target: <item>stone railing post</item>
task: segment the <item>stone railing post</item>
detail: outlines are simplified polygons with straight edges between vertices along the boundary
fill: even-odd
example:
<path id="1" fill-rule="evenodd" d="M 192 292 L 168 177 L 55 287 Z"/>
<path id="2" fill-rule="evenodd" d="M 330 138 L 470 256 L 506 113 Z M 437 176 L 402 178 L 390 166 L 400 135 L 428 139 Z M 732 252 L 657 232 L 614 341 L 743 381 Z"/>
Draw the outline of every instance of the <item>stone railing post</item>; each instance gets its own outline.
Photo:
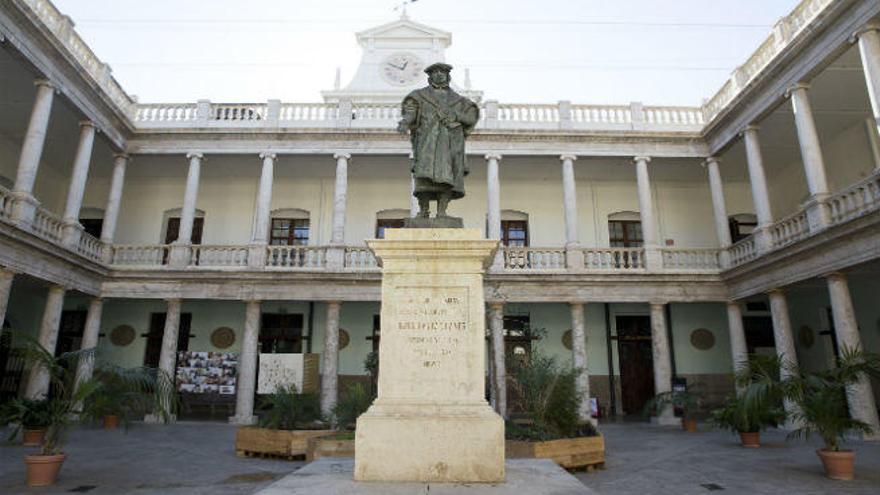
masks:
<path id="1" fill-rule="evenodd" d="M 277 99 L 271 99 L 267 101 L 266 127 L 273 128 L 279 127 L 281 106 L 281 101 Z"/>
<path id="2" fill-rule="evenodd" d="M 498 100 L 486 100 L 484 108 L 485 114 L 484 122 L 487 129 L 496 129 L 499 127 L 498 114 Z"/>
<path id="3" fill-rule="evenodd" d="M 349 99 L 341 99 L 338 103 L 337 123 L 337 127 L 342 128 L 349 128 L 352 126 L 353 114 L 353 102 Z"/>
<path id="4" fill-rule="evenodd" d="M 558 101 L 559 124 L 559 128 L 564 130 L 573 128 L 572 115 L 572 106 L 571 101 L 565 100 Z"/>
<path id="5" fill-rule="evenodd" d="M 210 100 L 202 99 L 197 101 L 197 122 L 200 127 L 206 127 L 208 123 L 211 118 L 211 104 Z"/>

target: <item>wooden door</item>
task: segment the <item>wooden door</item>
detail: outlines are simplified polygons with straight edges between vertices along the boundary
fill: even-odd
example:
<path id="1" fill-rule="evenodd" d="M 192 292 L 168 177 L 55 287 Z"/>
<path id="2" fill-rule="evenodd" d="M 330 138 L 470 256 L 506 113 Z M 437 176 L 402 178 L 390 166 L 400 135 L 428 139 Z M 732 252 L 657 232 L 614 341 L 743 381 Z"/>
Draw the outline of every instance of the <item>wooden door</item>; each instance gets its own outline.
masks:
<path id="1" fill-rule="evenodd" d="M 647 401 L 654 396 L 653 358 L 652 353 L 650 316 L 617 316 L 616 321 L 621 387 L 621 397 L 622 407 L 625 414 L 641 414 Z"/>
<path id="2" fill-rule="evenodd" d="M 505 350 L 505 368 L 508 375 L 512 375 L 519 364 L 529 361 L 531 355 L 533 337 L 530 330 L 530 317 L 526 315 L 505 315 L 503 319 Z M 522 412 L 521 399 L 514 385 L 512 380 L 507 380 L 507 408 L 509 413 L 515 413 Z"/>
<path id="3" fill-rule="evenodd" d="M 80 349 L 84 332 L 87 313 L 85 310 L 70 310 L 62 312 L 58 337 L 54 356 L 58 357 L 64 353 Z"/>
<path id="4" fill-rule="evenodd" d="M 161 352 L 162 340 L 164 333 L 164 328 L 166 317 L 166 313 L 153 313 L 151 316 L 151 322 L 149 331 L 146 335 L 147 340 L 144 358 L 144 365 L 150 367 L 158 367 Z M 188 351 L 188 344 L 190 336 L 192 313 L 181 313 L 180 319 L 177 351 Z"/>

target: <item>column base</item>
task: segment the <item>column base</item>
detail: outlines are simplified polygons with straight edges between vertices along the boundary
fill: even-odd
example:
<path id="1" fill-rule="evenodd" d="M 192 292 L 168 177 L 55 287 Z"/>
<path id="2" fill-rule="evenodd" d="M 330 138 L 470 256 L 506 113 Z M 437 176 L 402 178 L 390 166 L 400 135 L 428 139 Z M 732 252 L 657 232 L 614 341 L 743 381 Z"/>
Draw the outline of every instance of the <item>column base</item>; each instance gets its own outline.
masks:
<path id="1" fill-rule="evenodd" d="M 265 267 L 267 260 L 267 244 L 252 244 L 248 246 L 248 267 L 252 269 L 262 269 Z"/>
<path id="2" fill-rule="evenodd" d="M 682 424 L 682 419 L 675 416 L 671 414 L 668 415 L 664 414 L 660 416 L 651 416 L 651 424 L 658 426 L 676 426 L 680 427 Z"/>
<path id="3" fill-rule="evenodd" d="M 247 416 L 231 416 L 227 419 L 230 424 L 242 426 L 251 426 L 257 424 L 257 417 L 253 415 Z"/>
<path id="4" fill-rule="evenodd" d="M 342 270 L 345 266 L 345 247 L 338 245 L 328 247 L 326 255 L 326 265 L 329 270 Z"/>
<path id="5" fill-rule="evenodd" d="M 83 226 L 77 221 L 71 221 L 65 220 L 62 229 L 61 243 L 70 249 L 75 250 L 78 245 L 84 230 Z"/>
<path id="6" fill-rule="evenodd" d="M 12 209 L 11 218 L 19 227 L 28 228 L 32 225 L 34 220 L 36 211 L 40 203 L 33 195 L 23 192 L 17 192 L 13 191 L 12 196 L 14 201 Z"/>
<path id="7" fill-rule="evenodd" d="M 191 245 L 172 245 L 170 249 L 168 265 L 173 268 L 186 268 L 189 264 L 191 256 Z"/>
<path id="8" fill-rule="evenodd" d="M 144 423 L 151 424 L 165 424 L 166 422 L 161 415 L 153 414 L 152 413 L 144 416 Z M 167 423 L 172 423 L 176 422 L 177 418 L 175 414 L 170 414 Z"/>
<path id="9" fill-rule="evenodd" d="M 802 206 L 806 211 L 807 219 L 810 232 L 816 232 L 824 229 L 831 224 L 831 218 L 830 211 L 826 202 L 830 194 L 818 194 L 810 197 Z"/>
<path id="10" fill-rule="evenodd" d="M 663 263 L 662 252 L 659 246 L 645 246 L 645 267 L 647 271 L 659 271 L 663 269 Z"/>
<path id="11" fill-rule="evenodd" d="M 772 239 L 769 231 L 769 227 L 766 226 L 762 227 L 760 226 L 753 231 L 755 250 L 757 255 L 762 255 L 772 250 Z"/>
<path id="12" fill-rule="evenodd" d="M 359 481 L 495 483 L 504 481 L 505 440 L 503 420 L 486 403 L 472 406 L 435 406 L 420 404 L 386 406 L 377 403 L 357 419 L 354 480 Z"/>
<path id="13" fill-rule="evenodd" d="M 572 271 L 581 271 L 585 269 L 583 251 L 579 244 L 570 244 L 565 247 L 566 257 L 566 269 Z"/>

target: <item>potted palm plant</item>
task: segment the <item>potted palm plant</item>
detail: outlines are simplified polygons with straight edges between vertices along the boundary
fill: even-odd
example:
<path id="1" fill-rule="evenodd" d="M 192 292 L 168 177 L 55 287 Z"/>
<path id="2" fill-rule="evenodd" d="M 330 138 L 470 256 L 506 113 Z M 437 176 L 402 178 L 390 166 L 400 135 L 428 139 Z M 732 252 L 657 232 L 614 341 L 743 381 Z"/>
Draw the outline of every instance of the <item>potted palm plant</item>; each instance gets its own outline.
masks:
<path id="1" fill-rule="evenodd" d="M 6 403 L 0 411 L 0 424 L 10 424 L 15 425 L 9 438 L 10 442 L 22 431 L 22 446 L 36 446 L 40 445 L 49 422 L 49 402 L 45 399 L 39 399 L 35 400 L 23 398 L 16 398 Z"/>
<path id="2" fill-rule="evenodd" d="M 645 404 L 644 416 L 653 416 L 658 415 L 668 408 L 672 407 L 680 410 L 682 414 L 682 428 L 686 431 L 694 433 L 697 429 L 696 414 L 698 413 L 700 405 L 700 396 L 697 391 L 700 386 L 694 385 L 688 390 L 674 390 L 657 394 Z"/>
<path id="3" fill-rule="evenodd" d="M 816 451 L 829 478 L 840 480 L 853 480 L 855 451 L 843 449 L 842 445 L 851 434 L 872 434 L 871 426 L 850 416 L 845 389 L 868 376 L 880 376 L 880 356 L 857 349 L 844 347 L 840 352 L 836 365 L 832 368 L 816 372 L 801 371 L 793 366 L 789 367 L 786 378 L 779 380 L 769 375 L 757 375 L 746 392 L 746 400 L 759 401 L 770 395 L 777 394 L 797 405 L 789 420 L 798 427 L 790 433 L 787 438 L 808 438 L 814 434 L 821 436 L 824 446 Z"/>
<path id="4" fill-rule="evenodd" d="M 116 429 L 120 423 L 127 428 L 132 417 L 142 417 L 156 405 L 155 397 L 169 395 L 168 391 L 174 388 L 170 378 L 156 368 L 144 367 L 123 368 L 116 365 L 106 364 L 95 371 L 95 389 L 86 403 L 83 412 L 85 417 L 102 422 L 104 429 Z M 176 402 L 171 401 L 172 408 Z"/>
<path id="5" fill-rule="evenodd" d="M 736 393 L 727 398 L 724 404 L 721 408 L 713 410 L 710 414 L 711 421 L 717 428 L 729 430 L 734 433 L 738 433 L 743 447 L 755 448 L 760 447 L 760 432 L 769 427 L 776 427 L 785 420 L 785 414 L 782 408 L 773 405 L 768 401 L 763 401 L 756 403 L 749 403 Z"/>

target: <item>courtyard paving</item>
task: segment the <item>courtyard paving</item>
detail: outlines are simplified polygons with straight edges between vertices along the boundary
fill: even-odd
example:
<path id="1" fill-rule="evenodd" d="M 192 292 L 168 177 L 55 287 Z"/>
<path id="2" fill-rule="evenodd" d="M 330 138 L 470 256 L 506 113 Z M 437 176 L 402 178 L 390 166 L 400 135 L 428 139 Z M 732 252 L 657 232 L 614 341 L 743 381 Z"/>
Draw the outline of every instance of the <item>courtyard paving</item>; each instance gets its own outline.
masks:
<path id="1" fill-rule="evenodd" d="M 742 449 L 733 435 L 710 430 L 703 424 L 700 432 L 688 434 L 674 428 L 662 428 L 640 423 L 602 424 L 607 446 L 607 462 L 605 471 L 575 473 L 581 482 L 603 495 L 630 494 L 704 494 L 721 492 L 735 494 L 880 494 L 880 443 L 851 442 L 850 446 L 857 450 L 857 481 L 837 482 L 825 478 L 815 452 L 816 442 L 786 442 L 784 432 L 766 432 L 762 449 Z M 0 444 L 0 494 L 82 493 L 99 494 L 252 494 L 302 466 L 302 462 L 235 457 L 234 446 L 235 427 L 220 423 L 181 422 L 170 426 L 135 424 L 128 432 L 80 429 L 71 432 L 67 449 L 68 456 L 57 485 L 51 488 L 29 489 L 24 486 L 24 467 L 22 456 L 29 449 L 6 443 Z"/>

